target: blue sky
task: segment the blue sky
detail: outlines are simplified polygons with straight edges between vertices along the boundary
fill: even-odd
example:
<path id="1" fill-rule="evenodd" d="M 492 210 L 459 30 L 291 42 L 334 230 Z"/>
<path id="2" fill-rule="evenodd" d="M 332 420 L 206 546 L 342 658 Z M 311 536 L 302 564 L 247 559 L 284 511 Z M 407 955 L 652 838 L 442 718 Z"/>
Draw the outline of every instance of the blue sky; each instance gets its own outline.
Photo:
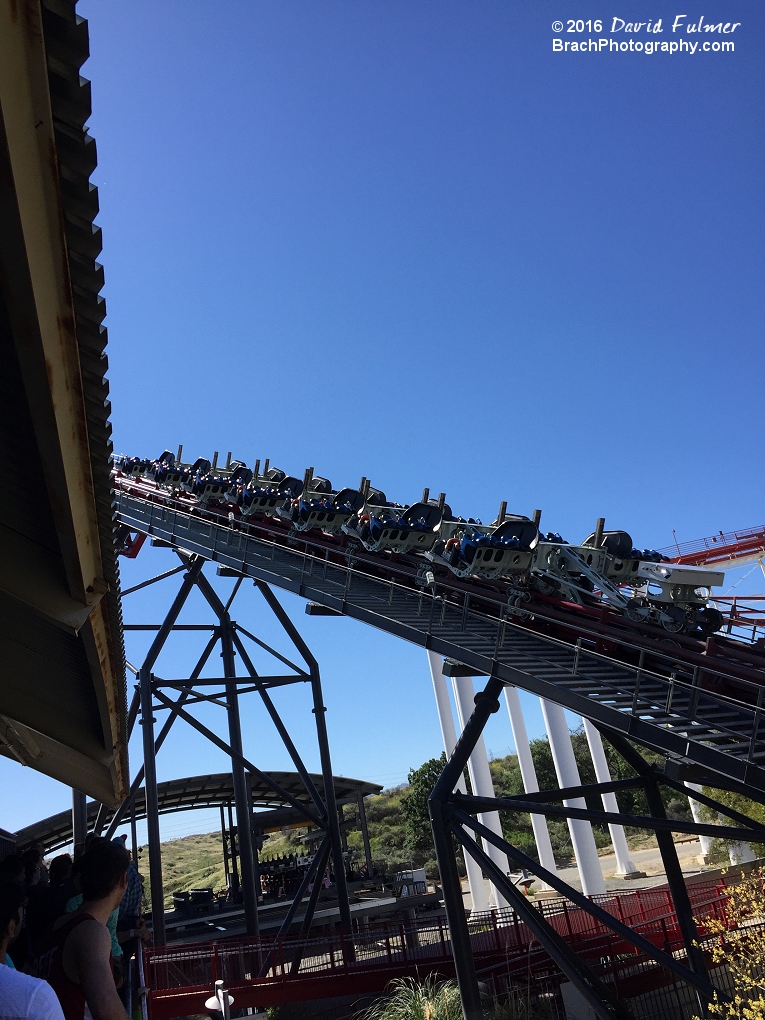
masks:
<path id="1" fill-rule="evenodd" d="M 92 86 L 108 314 L 110 375 L 116 451 L 151 456 L 182 443 L 190 456 L 230 451 L 247 462 L 264 457 L 298 475 L 310 464 L 340 486 L 366 476 L 397 500 L 412 501 L 426 484 L 462 513 L 489 517 L 503 498 L 514 513 L 543 509 L 543 524 L 575 541 L 589 533 L 598 515 L 645 547 L 762 522 L 763 106 L 765 11 L 755 0 L 602 4 L 510 0 L 322 0 L 315 2 L 86 1 L 78 9 L 90 21 Z M 346 620 L 309 619 L 288 599 L 323 667 L 336 771 L 391 784 L 441 748 L 424 653 Z M 556 18 L 663 19 L 665 40 L 679 13 L 740 22 L 733 54 L 554 54 L 551 24 Z M 4 825 L 14 827 L 69 803 L 66 790 L 3 761 L 0 773 L 14 791 Z M 160 778 L 225 768 L 222 756 L 181 729 L 161 753 Z M 259 765 L 287 767 L 259 715 L 247 707 L 245 741 Z M 122 570 L 127 585 L 164 568 L 170 553 L 149 549 Z M 171 582 L 125 605 L 128 620 L 160 616 Z M 299 736 L 308 740 L 311 717 L 299 691 L 283 694 Z M 486 741 L 497 755 L 511 748 L 505 716 L 494 718 Z M 244 594 L 242 622 L 259 620 L 254 592 Z M 175 649 L 166 674 L 183 667 L 193 652 Z M 541 729 L 540 712 L 528 706 L 532 734 Z"/>

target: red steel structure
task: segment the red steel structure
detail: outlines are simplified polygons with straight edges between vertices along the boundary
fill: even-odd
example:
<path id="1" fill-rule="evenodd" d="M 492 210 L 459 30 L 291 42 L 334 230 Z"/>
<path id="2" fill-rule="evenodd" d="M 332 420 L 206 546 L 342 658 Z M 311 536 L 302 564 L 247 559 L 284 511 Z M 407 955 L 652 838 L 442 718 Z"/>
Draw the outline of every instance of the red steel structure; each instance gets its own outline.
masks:
<path id="1" fill-rule="evenodd" d="M 268 1006 L 340 996 L 382 992 L 393 978 L 407 976 L 422 978 L 433 972 L 450 978 L 454 973 L 452 945 L 444 917 L 369 926 L 350 933 L 336 930 L 322 934 L 237 939 L 146 948 L 144 960 L 150 1020 L 164 1020 L 206 1012 L 204 1005 L 218 979 L 223 981 L 237 1009 Z M 579 955 L 601 968 L 624 998 L 672 983 L 673 974 L 651 962 L 612 930 L 563 899 L 540 900 L 537 908 Z M 470 935 L 478 973 L 509 983 L 535 981 L 559 984 L 564 978 L 513 909 L 470 917 Z M 669 889 L 651 889 L 622 894 L 609 893 L 592 897 L 601 907 L 667 952 L 682 952 L 682 938 Z M 727 899 L 724 880 L 687 887 L 702 939 L 704 918 L 723 917 Z"/>
<path id="2" fill-rule="evenodd" d="M 725 533 L 721 531 L 716 535 L 701 539 L 675 544 L 660 551 L 676 564 L 722 568 L 726 566 L 739 566 L 755 562 L 761 562 L 765 556 L 765 525 Z"/>

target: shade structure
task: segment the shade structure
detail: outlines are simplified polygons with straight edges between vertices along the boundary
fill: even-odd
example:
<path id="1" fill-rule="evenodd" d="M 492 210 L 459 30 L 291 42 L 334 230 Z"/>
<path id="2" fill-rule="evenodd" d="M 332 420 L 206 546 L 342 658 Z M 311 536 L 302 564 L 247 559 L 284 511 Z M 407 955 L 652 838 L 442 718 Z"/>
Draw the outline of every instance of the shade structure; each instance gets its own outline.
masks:
<path id="1" fill-rule="evenodd" d="M 89 182 L 96 165 L 95 145 L 85 126 L 90 114 L 90 84 L 78 74 L 89 53 L 87 23 L 76 15 L 73 0 L 0 0 L 0 479 L 0 752 L 111 805 L 127 792 L 128 767 L 125 725 L 125 669 L 109 468 L 112 451 L 105 349 L 103 271 L 95 260 L 101 249 L 97 191 Z"/>

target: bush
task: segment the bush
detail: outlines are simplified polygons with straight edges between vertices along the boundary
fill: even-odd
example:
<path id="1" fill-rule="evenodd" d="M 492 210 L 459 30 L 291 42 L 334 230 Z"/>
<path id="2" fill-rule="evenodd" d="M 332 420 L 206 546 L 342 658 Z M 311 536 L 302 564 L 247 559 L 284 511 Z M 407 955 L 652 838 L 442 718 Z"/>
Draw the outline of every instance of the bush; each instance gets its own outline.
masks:
<path id="1" fill-rule="evenodd" d="M 728 887 L 728 902 L 725 919 L 707 918 L 698 922 L 709 934 L 719 936 L 711 948 L 713 964 L 727 966 L 734 991 L 733 1002 L 721 1002 L 717 998 L 708 1006 L 708 1015 L 733 1020 L 765 1020 L 765 927 L 765 876 L 758 869 L 737 884 Z"/>

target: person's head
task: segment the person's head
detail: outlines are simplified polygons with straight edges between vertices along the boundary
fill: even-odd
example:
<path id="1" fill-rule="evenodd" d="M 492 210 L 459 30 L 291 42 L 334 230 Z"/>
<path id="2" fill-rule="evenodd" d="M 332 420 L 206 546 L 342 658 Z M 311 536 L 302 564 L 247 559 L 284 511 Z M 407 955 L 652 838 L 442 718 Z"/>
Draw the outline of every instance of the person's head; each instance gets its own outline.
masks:
<path id="1" fill-rule="evenodd" d="M 23 910 L 26 900 L 26 892 L 22 882 L 5 879 L 0 880 L 0 946 L 4 950 L 10 942 L 17 937 L 21 929 L 23 921 Z"/>
<path id="2" fill-rule="evenodd" d="M 132 862 L 132 855 L 129 850 L 127 846 L 127 835 L 123 834 L 123 835 L 115 837 L 111 840 L 114 844 L 122 847 L 129 853 Z"/>
<path id="3" fill-rule="evenodd" d="M 0 863 L 0 881 L 10 880 L 11 881 L 24 882 L 25 876 L 25 864 L 20 854 L 11 854 L 4 858 Z"/>
<path id="4" fill-rule="evenodd" d="M 93 841 L 88 850 L 75 862 L 84 903 L 109 900 L 113 909 L 119 905 L 127 884 L 127 873 L 130 860 L 129 855 L 125 848 L 101 837 Z"/>
<path id="5" fill-rule="evenodd" d="M 56 886 L 61 885 L 67 881 L 71 877 L 73 861 L 70 855 L 65 853 L 57 856 L 51 861 L 49 871 L 51 885 Z"/>
<path id="6" fill-rule="evenodd" d="M 22 855 L 22 859 L 25 871 L 24 880 L 27 886 L 35 885 L 40 880 L 41 860 L 38 848 L 34 847 L 25 851 Z"/>

